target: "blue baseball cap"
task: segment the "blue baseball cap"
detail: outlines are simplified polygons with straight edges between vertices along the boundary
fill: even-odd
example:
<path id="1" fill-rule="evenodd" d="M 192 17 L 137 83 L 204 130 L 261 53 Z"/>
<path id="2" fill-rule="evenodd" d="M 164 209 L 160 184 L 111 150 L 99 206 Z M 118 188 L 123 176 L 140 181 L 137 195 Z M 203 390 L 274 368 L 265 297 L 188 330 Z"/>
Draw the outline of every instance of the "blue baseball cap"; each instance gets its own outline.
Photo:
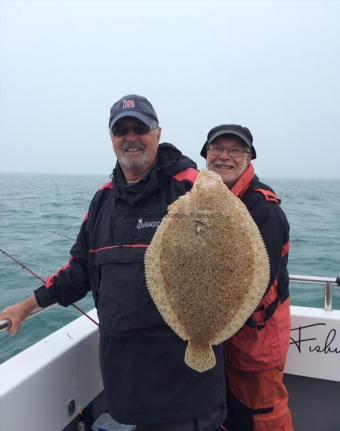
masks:
<path id="1" fill-rule="evenodd" d="M 132 117 L 136 118 L 141 121 L 149 127 L 155 124 L 155 122 L 158 123 L 158 118 L 156 113 L 153 107 L 149 101 L 145 97 L 133 94 L 131 94 L 123 97 L 112 106 L 110 111 L 109 128 L 111 130 L 115 123 L 120 119 L 126 117 Z"/>

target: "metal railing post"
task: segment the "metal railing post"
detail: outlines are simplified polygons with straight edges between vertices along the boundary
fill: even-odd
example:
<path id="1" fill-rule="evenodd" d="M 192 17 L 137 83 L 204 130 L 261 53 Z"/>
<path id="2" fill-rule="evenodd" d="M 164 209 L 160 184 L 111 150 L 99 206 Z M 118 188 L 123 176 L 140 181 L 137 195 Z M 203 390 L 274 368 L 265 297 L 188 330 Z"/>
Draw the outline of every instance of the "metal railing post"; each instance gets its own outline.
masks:
<path id="1" fill-rule="evenodd" d="M 332 278 L 328 277 L 310 276 L 303 276 L 290 274 L 289 279 L 291 283 L 317 284 L 320 284 L 324 286 L 324 311 L 332 311 L 333 309 L 332 305 L 333 295 L 333 288 L 335 285 L 340 286 L 340 277 Z"/>
<path id="2" fill-rule="evenodd" d="M 333 293 L 333 283 L 329 281 L 326 281 L 324 286 L 324 299 L 325 297 L 324 306 L 324 310 L 327 311 L 332 311 L 333 309 L 332 305 Z"/>

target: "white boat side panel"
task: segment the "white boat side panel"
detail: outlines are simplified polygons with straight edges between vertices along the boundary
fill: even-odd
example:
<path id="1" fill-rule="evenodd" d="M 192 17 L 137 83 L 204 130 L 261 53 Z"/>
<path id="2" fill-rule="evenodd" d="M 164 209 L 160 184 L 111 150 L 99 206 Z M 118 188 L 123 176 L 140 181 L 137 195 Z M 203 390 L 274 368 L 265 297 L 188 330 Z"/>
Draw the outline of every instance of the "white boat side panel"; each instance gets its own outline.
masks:
<path id="1" fill-rule="evenodd" d="M 23 430 L 27 431 L 46 430 L 61 430 L 89 403 L 102 391 L 102 383 L 98 360 L 98 328 L 85 317 L 81 317 L 12 358 L 0 366 L 0 430 Z M 68 404 L 71 400 L 75 401 L 76 408 L 74 414 L 69 414 Z M 95 319 L 97 319 L 96 311 L 92 310 L 89 314 Z"/>
<path id="2" fill-rule="evenodd" d="M 321 309 L 305 307 L 291 306 L 292 319 L 291 334 L 291 343 L 285 372 L 289 374 L 297 375 L 335 381 L 340 381 L 340 310 L 326 311 Z"/>
<path id="3" fill-rule="evenodd" d="M 103 390 L 98 361 L 98 334 L 97 327 L 83 316 L 53 334 L 12 358 L 0 366 L 0 429 L 33 431 L 42 430 L 60 431 L 74 418 L 76 414 L 96 397 Z M 320 309 L 299 307 L 292 306 L 292 342 L 288 357 L 286 373 L 335 381 L 340 381 L 340 311 L 326 312 Z M 68 414 L 68 402 L 75 399 L 76 411 L 72 414 Z M 96 319 L 96 313 L 93 309 L 89 314 Z"/>

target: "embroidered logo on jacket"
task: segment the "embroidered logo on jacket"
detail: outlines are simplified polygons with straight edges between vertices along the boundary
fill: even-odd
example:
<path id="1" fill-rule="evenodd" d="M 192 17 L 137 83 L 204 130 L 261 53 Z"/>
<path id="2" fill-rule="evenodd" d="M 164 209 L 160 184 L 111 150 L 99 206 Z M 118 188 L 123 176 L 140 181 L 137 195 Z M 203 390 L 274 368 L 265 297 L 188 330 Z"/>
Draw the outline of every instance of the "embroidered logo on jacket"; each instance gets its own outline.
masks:
<path id="1" fill-rule="evenodd" d="M 139 218 L 136 227 L 138 229 L 150 228 L 154 228 L 158 226 L 161 222 L 162 221 L 144 221 L 144 223 L 142 218 Z"/>

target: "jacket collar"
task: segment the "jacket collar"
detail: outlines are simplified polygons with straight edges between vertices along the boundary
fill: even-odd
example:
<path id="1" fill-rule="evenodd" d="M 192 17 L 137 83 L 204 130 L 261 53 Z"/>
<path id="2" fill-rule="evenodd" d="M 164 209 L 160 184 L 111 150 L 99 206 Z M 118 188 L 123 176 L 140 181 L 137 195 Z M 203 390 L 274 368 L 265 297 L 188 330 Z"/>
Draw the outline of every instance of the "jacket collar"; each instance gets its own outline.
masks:
<path id="1" fill-rule="evenodd" d="M 244 195 L 249 188 L 255 176 L 255 171 L 253 166 L 251 162 L 246 171 L 245 171 L 234 185 L 231 190 L 231 192 L 235 195 L 240 198 Z"/>
<path id="2" fill-rule="evenodd" d="M 145 182 L 146 186 L 143 192 L 136 199 L 137 201 L 157 188 L 161 188 L 166 179 L 173 176 L 182 171 L 189 168 L 197 168 L 197 164 L 183 154 L 174 146 L 168 143 L 161 143 L 159 146 L 157 163 L 149 173 L 141 181 Z M 126 184 L 124 174 L 117 160 L 116 166 L 112 174 L 112 181 L 114 186 L 118 197 L 126 198 L 126 193 L 125 188 Z"/>

